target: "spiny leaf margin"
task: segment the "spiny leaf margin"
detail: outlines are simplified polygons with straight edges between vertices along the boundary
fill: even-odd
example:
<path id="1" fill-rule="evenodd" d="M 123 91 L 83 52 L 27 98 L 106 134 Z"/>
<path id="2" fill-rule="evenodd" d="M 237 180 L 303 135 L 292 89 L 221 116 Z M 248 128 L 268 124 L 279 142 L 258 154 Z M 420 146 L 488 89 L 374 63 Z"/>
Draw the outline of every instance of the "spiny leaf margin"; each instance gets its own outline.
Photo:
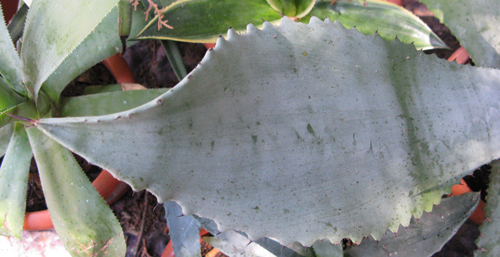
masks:
<path id="1" fill-rule="evenodd" d="M 146 188 L 155 194 L 161 202 L 171 199 L 178 202 L 186 215 L 194 213 L 216 220 L 221 231 L 232 230 L 245 231 L 252 240 L 267 236 L 275 238 L 285 246 L 296 240 L 308 246 L 319 238 L 338 242 L 346 236 L 356 241 L 369 234 L 378 239 L 388 228 L 396 232 L 400 224 L 407 226 L 412 215 L 418 218 L 424 210 L 429 211 L 459 178 L 479 166 L 500 156 L 500 128 L 498 91 L 499 71 L 459 66 L 426 55 L 396 41 L 388 42 L 376 35 L 366 36 L 355 30 L 346 30 L 341 24 L 312 18 L 310 25 L 298 24 L 285 17 L 277 28 L 266 22 L 262 32 L 250 24 L 247 34 L 239 35 L 231 29 L 227 40 L 221 38 L 196 69 L 174 88 L 153 101 L 135 109 L 107 116 L 40 120 L 39 128 L 62 144 L 90 161 L 110 171 L 137 190 Z"/>

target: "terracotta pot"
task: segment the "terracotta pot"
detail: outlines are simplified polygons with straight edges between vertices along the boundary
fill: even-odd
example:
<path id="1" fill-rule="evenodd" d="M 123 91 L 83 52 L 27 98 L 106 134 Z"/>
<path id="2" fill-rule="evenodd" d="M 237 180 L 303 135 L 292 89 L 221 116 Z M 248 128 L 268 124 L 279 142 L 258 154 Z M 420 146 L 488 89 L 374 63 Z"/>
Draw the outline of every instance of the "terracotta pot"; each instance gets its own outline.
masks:
<path id="1" fill-rule="evenodd" d="M 476 209 L 470 217 L 470 219 L 476 223 L 477 225 L 481 225 L 483 222 L 485 218 L 485 212 L 483 208 L 486 204 L 483 200 L 480 200 L 480 202 Z M 470 192 L 473 192 L 468 186 L 463 178 L 461 180 L 460 184 L 459 184 L 452 186 L 452 196 L 456 196 Z"/>
<path id="2" fill-rule="evenodd" d="M 118 199 L 128 190 L 128 186 L 122 182 L 116 179 L 107 171 L 103 169 L 97 178 L 92 183 L 101 196 L 105 199 L 108 204 L 111 204 Z M 103 63 L 110 71 L 116 79 L 118 83 L 135 83 L 131 70 L 125 60 L 118 54 L 116 54 L 103 61 Z M 54 227 L 48 210 L 42 210 L 44 211 L 31 212 L 27 212 L 24 221 L 24 230 L 42 230 L 53 229 Z"/>
<path id="3" fill-rule="evenodd" d="M 457 63 L 461 64 L 465 64 L 470 58 L 470 57 L 464 47 L 461 47 L 455 51 L 447 60 L 450 61 L 456 60 Z"/>

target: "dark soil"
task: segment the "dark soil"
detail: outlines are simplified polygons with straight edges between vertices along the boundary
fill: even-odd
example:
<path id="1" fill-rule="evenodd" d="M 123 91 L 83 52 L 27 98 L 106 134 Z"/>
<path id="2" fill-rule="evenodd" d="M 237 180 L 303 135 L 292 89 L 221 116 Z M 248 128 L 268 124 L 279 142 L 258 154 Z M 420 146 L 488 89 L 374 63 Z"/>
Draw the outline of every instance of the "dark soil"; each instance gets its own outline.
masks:
<path id="1" fill-rule="evenodd" d="M 123 227 L 127 243 L 127 256 L 161 256 L 169 240 L 164 213 L 163 205 L 157 203 L 156 197 L 144 191 L 134 193 L 129 190 L 125 195 L 110 206 Z M 159 41 L 142 41 L 128 49 L 124 57 L 131 67 L 137 82 L 148 88 L 173 87 L 178 82 Z M 451 240 L 444 246 L 442 251 L 433 256 L 473 256 L 473 251 L 477 248 L 473 241 L 479 237 L 478 226 L 469 219 Z M 83 88 L 89 85 L 105 85 L 117 83 L 113 77 L 102 64 L 98 64 L 74 80 L 68 88 L 63 92 L 64 96 L 75 96 L 83 93 Z M 441 58 L 448 58 L 460 45 L 447 28 L 434 17 L 421 17 L 425 22 L 445 41 L 452 50 L 437 50 L 427 51 L 428 54 L 435 54 Z M 29 187 L 27 205 L 27 210 L 32 211 L 46 209 L 40 184 L 34 163 L 30 172 Z M 178 43 L 188 72 L 196 66 L 206 51 L 205 47 L 201 44 Z M 88 176 L 92 181 L 99 174 L 100 169 L 89 164 L 84 160 L 77 157 L 77 159 Z M 410 10 L 421 8 L 421 4 L 414 0 L 404 0 L 404 6 Z M 202 247 L 204 254 L 213 248 L 205 243 Z M 223 256 L 220 252 L 217 256 Z"/>

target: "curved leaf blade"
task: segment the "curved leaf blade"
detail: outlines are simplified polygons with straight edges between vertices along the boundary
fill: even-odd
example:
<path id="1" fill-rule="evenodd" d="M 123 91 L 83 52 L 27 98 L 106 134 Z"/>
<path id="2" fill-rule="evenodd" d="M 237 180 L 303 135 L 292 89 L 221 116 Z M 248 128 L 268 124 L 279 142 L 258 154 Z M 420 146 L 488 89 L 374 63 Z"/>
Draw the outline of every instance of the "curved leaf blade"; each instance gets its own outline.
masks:
<path id="1" fill-rule="evenodd" d="M 221 231 L 232 230 L 245 231 L 252 241 L 266 236 L 277 239 L 283 246 L 298 241 L 304 245 L 310 245 L 320 238 L 338 242 L 345 236 L 357 241 L 370 234 L 379 239 L 388 228 L 395 232 L 401 223 L 407 226 L 413 214 L 417 217 L 441 201 L 441 196 L 466 173 L 500 156 L 499 70 L 460 66 L 426 55 L 396 41 L 388 42 L 376 35 L 364 36 L 356 30 L 346 30 L 340 23 L 324 22 L 313 18 L 308 26 L 285 18 L 277 28 L 266 22 L 263 31 L 249 25 L 247 34 L 241 35 L 230 29 L 228 40 L 221 38 L 196 69 L 175 87 L 151 102 L 129 111 L 105 116 L 39 120 L 38 127 L 45 133 L 91 162 L 109 170 L 137 190 L 147 188 L 162 202 L 172 198 L 181 205 L 186 215 L 195 213 L 215 220 Z"/>
<path id="2" fill-rule="evenodd" d="M 88 1 L 34 1 L 31 5 L 26 20 L 25 29 L 23 37 L 23 46 L 21 50 L 21 59 L 24 81 L 28 87 L 33 89 L 36 97 L 43 83 L 61 64 L 68 55 L 89 35 L 117 4 L 118 0 L 90 0 Z"/>
<path id="3" fill-rule="evenodd" d="M 431 9 L 437 10 L 442 13 L 441 22 L 445 24 L 458 39 L 462 45 L 467 51 L 476 65 L 489 67 L 500 68 L 500 1 L 492 0 L 469 1 L 465 0 L 457 0 L 452 2 L 445 0 L 422 0 L 421 2 L 427 5 Z"/>
<path id="4" fill-rule="evenodd" d="M 190 257 L 201 256 L 200 233 L 200 224 L 193 216 L 183 216 L 181 207 L 176 202 L 168 201 L 164 203 L 165 215 L 169 229 L 170 240 L 172 240 L 172 244 L 174 251 L 176 257 Z"/>
<path id="5" fill-rule="evenodd" d="M 495 161 L 491 164 L 492 168 L 492 172 L 489 178 L 490 178 L 489 188 L 487 190 L 488 194 L 486 207 L 484 207 L 486 219 L 480 227 L 481 234 L 485 236 L 480 236 L 476 242 L 479 249 L 475 251 L 475 256 L 500 256 L 500 246 L 498 243 L 500 239 L 500 201 L 499 197 L 500 191 L 500 161 Z"/>
<path id="6" fill-rule="evenodd" d="M 23 228 L 25 212 L 28 176 L 32 155 L 31 149 L 25 129 L 23 125 L 16 123 L 10 142 L 0 168 L 0 225 L 0 234 L 7 236 L 14 236 L 20 240 Z"/>
<path id="7" fill-rule="evenodd" d="M 7 149 L 11 139 L 13 131 L 14 124 L 12 123 L 0 127 L 0 157 L 4 155 Z"/>
<path id="8" fill-rule="evenodd" d="M 197 219 L 201 226 L 211 234 L 214 235 L 215 239 L 209 236 L 204 237 L 205 241 L 215 240 L 220 246 L 224 247 L 222 251 L 228 254 L 238 249 L 241 253 L 250 254 L 260 253 L 271 254 L 274 256 L 285 257 L 297 257 L 304 256 L 309 257 L 309 255 L 302 255 L 293 250 L 288 247 L 284 246 L 272 239 L 268 238 L 262 238 L 256 241 L 251 241 L 241 233 L 230 231 L 230 233 L 222 232 L 222 233 L 218 230 L 217 225 L 214 221 L 206 218 L 201 218 L 194 215 L 192 216 Z M 247 245 L 250 243 L 254 243 L 260 245 L 257 247 L 240 247 L 243 245 Z M 300 249 L 300 253 L 305 249 Z M 237 237 L 232 237 L 233 234 Z"/>
<path id="9" fill-rule="evenodd" d="M 137 107 L 150 101 L 157 97 L 169 89 L 153 89 L 143 90 L 125 91 L 113 92 L 96 94 L 76 97 L 65 98 L 62 100 L 60 116 L 65 117 L 94 116 L 109 114 L 123 111 Z"/>
<path id="10" fill-rule="evenodd" d="M 372 238 L 364 239 L 360 245 L 348 249 L 345 253 L 345 257 L 360 257 L 364 256 L 383 257 L 396 255 L 412 257 L 431 256 L 436 252 L 440 251 L 443 246 L 453 237 L 460 227 L 470 216 L 474 212 L 479 202 L 481 196 L 477 193 L 471 193 L 469 194 L 446 198 L 440 203 L 439 207 L 435 206 L 431 212 L 423 214 L 421 218 L 417 220 L 414 217 L 407 228 L 401 227 L 397 230 L 397 235 L 388 231 L 378 242 Z"/>
<path id="11" fill-rule="evenodd" d="M 2 56 L 0 59 L 0 74 L 5 80 L 12 89 L 23 95 L 26 95 L 26 90 L 23 85 L 21 65 L 21 62 L 13 43 L 3 17 L 3 12 L 0 4 L 0 16 L 3 18 L 0 22 L 0 51 L 2 52 Z"/>
<path id="12" fill-rule="evenodd" d="M 233 0 L 181 0 L 173 3 L 165 8 L 162 14 L 164 18 L 173 29 L 164 28 L 158 30 L 158 17 L 156 17 L 133 39 L 150 39 L 171 40 L 189 42 L 214 43 L 219 36 L 226 33 L 229 27 L 231 27 L 236 30 L 244 30 L 249 23 L 262 25 L 263 20 L 270 21 L 279 21 L 281 17 L 280 13 L 276 11 L 264 1 L 260 0 L 235 1 Z"/>
<path id="13" fill-rule="evenodd" d="M 400 41 L 408 44 L 413 43 L 417 50 L 428 50 L 438 48 L 448 48 L 446 44 L 420 19 L 412 13 L 401 7 L 386 1 L 376 0 L 338 0 L 333 5 L 329 4 L 333 1 L 318 1 L 312 10 L 311 15 L 321 18 L 321 19 L 328 18 L 333 21 L 338 20 L 348 29 L 355 27 L 365 35 L 372 34 L 376 32 L 385 39 L 391 41 L 397 37 Z"/>
<path id="14" fill-rule="evenodd" d="M 60 94 L 67 85 L 76 77 L 99 62 L 121 51 L 122 45 L 117 33 L 118 20 L 117 9 L 113 8 L 111 11 L 74 51 L 72 51 L 42 85 L 42 90 L 48 94 L 50 98 L 56 102 L 59 101 Z M 146 24 L 141 14 L 143 10 L 139 9 L 138 11 L 133 12 L 133 18 L 132 35 L 137 34 L 139 30 Z M 135 43 L 131 42 L 129 46 Z"/>
<path id="15" fill-rule="evenodd" d="M 27 129 L 30 143 L 38 166 L 44 194 L 54 226 L 66 249 L 73 256 L 102 256 L 106 254 L 113 256 L 125 256 L 126 246 L 121 226 L 111 210 L 87 178 L 70 152 L 35 128 Z"/>
<path id="16" fill-rule="evenodd" d="M 187 72 L 183 62 L 182 57 L 176 42 L 175 41 L 167 40 L 161 40 L 161 43 L 164 50 L 166 54 L 170 64 L 179 81 L 183 79 L 187 74 Z"/>

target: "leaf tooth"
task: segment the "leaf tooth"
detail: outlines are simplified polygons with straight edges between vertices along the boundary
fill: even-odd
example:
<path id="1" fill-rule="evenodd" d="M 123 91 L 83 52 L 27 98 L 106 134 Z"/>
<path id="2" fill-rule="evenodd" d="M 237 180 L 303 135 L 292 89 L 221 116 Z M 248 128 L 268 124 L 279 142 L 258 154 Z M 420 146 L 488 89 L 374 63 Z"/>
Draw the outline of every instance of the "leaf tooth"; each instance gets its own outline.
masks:
<path id="1" fill-rule="evenodd" d="M 231 41 L 237 38 L 238 38 L 239 34 L 231 27 L 229 27 L 229 29 L 227 33 L 227 40 Z"/>

